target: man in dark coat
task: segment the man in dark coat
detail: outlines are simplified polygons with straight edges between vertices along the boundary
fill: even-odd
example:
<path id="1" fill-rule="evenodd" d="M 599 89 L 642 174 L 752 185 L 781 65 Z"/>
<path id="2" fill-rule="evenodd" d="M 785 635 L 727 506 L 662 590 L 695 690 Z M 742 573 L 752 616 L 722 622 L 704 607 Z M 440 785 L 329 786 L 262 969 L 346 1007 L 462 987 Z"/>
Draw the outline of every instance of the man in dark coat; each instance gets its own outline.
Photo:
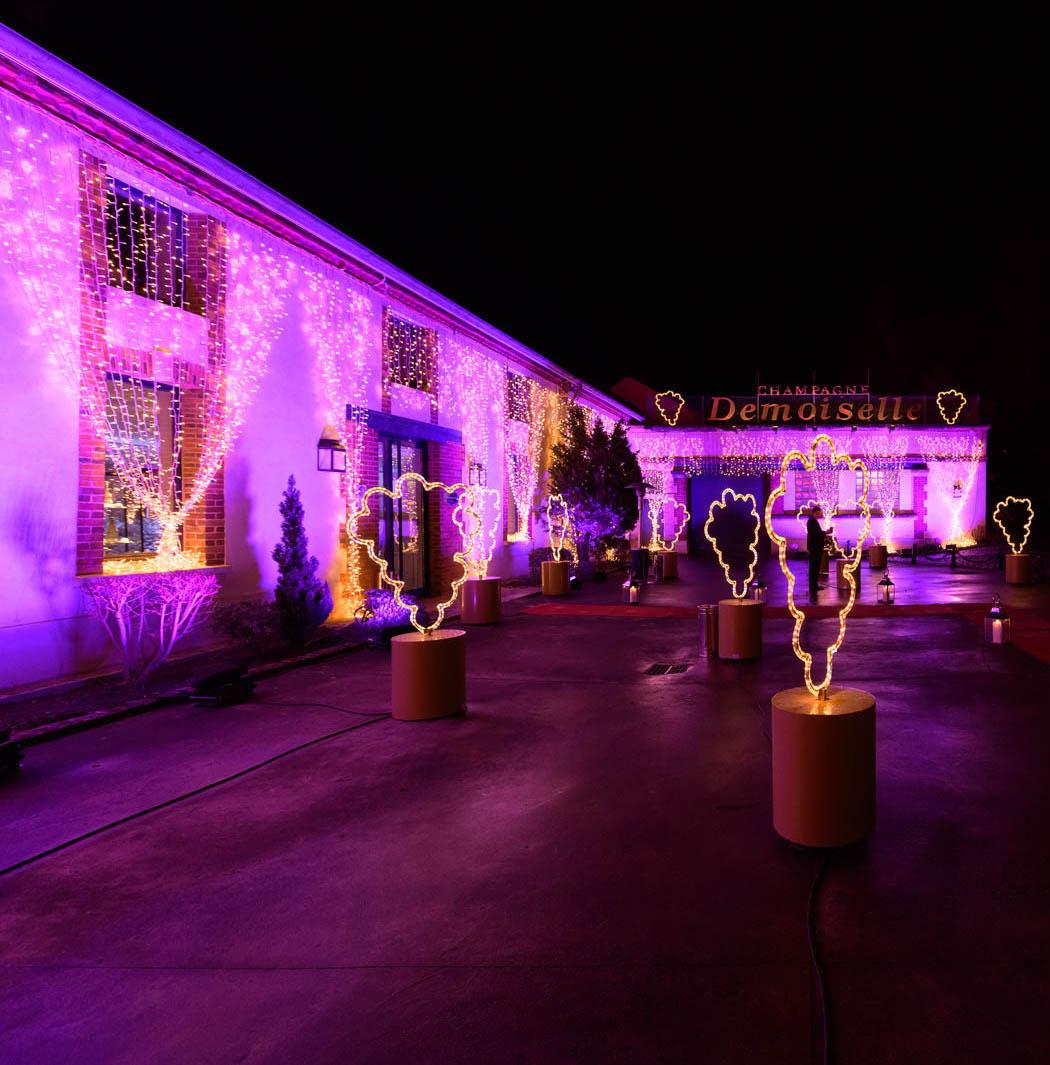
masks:
<path id="1" fill-rule="evenodd" d="M 811 510 L 807 523 L 807 538 L 809 589 L 811 597 L 815 597 L 820 588 L 819 583 L 819 576 L 822 558 L 825 548 L 827 534 L 820 524 L 820 520 L 823 516 L 822 508 L 818 505 Z"/>

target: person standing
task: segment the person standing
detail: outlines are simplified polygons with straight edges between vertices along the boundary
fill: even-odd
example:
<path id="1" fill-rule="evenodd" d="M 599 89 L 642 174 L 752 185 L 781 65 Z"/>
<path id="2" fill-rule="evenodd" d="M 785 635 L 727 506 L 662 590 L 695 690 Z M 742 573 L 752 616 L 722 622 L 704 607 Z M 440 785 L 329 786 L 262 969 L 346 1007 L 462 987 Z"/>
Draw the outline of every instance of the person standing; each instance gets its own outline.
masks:
<path id="1" fill-rule="evenodd" d="M 819 577 L 822 557 L 825 550 L 827 534 L 820 524 L 820 520 L 823 516 L 822 508 L 816 504 L 811 511 L 807 523 L 807 543 L 809 587 L 810 596 L 815 598 L 821 587 L 819 583 Z"/>

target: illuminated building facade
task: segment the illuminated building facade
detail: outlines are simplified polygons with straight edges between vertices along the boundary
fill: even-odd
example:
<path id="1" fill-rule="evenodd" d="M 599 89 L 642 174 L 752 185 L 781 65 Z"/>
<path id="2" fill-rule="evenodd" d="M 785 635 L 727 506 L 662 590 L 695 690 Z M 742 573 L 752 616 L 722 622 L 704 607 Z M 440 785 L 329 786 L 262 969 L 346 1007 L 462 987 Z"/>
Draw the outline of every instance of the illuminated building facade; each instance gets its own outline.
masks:
<path id="1" fill-rule="evenodd" d="M 864 461 L 870 472 L 871 537 L 894 548 L 931 544 L 967 545 L 982 538 L 988 525 L 986 464 L 988 427 L 980 422 L 980 399 L 946 391 L 939 396 L 875 396 L 866 385 L 798 385 L 764 386 L 749 396 L 686 396 L 672 429 L 655 391 L 630 378 L 614 387 L 613 392 L 636 409 L 643 424 L 629 430 L 649 484 L 687 505 L 692 514 L 705 514 L 726 487 L 754 494 L 762 507 L 779 472 L 782 456 L 792 449 L 806 451 L 817 434 L 828 434 L 838 449 Z M 774 500 L 773 527 L 794 548 L 805 548 L 805 512 L 819 502 L 841 545 L 855 541 L 863 525 L 858 476 L 824 467 L 819 456 L 815 470 L 789 469 L 784 494 Z M 709 551 L 700 523 L 691 524 L 688 549 L 700 554 Z"/>
<path id="2" fill-rule="evenodd" d="M 375 575 L 347 535 L 346 522 L 364 491 L 413 472 L 434 482 L 484 484 L 496 513 L 489 574 L 526 574 L 530 549 L 547 543 L 539 518 L 549 454 L 571 401 L 611 424 L 633 412 L 447 299 L 184 136 L 12 32 L 0 26 L 0 432 L 3 499 L 0 551 L 7 587 L 0 610 L 0 689 L 101 669 L 110 661 L 98 624 L 86 613 L 81 580 L 94 575 L 193 565 L 215 570 L 225 599 L 263 598 L 275 585 L 280 497 L 290 473 L 301 491 L 310 543 L 343 616 L 350 616 Z M 362 528 L 408 591 L 442 597 L 463 542 L 452 509 L 410 480 L 413 489 L 363 520 Z"/>

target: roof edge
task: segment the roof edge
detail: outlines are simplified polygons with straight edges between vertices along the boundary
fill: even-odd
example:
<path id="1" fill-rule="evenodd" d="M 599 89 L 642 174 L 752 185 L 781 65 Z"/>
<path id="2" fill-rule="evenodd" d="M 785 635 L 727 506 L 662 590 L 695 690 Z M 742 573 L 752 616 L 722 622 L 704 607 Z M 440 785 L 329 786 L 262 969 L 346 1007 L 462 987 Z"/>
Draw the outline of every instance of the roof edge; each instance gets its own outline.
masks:
<path id="1" fill-rule="evenodd" d="M 98 138 L 100 120 L 123 135 L 111 144 L 132 155 L 135 142 L 144 142 L 154 151 L 136 159 L 156 170 L 158 154 L 181 164 L 180 174 L 163 173 L 183 183 L 194 172 L 223 189 L 248 210 L 235 212 L 288 242 L 345 270 L 378 291 L 435 317 L 458 332 L 530 368 L 553 383 L 579 390 L 579 398 L 627 421 L 637 418 L 636 413 L 613 397 L 584 381 L 433 289 L 177 129 L 0 23 L 0 56 L 8 61 L 0 64 L 0 86 Z M 79 106 L 80 113 L 39 92 L 33 78 Z M 215 200 L 214 189 L 207 186 L 196 190 Z M 267 216 L 286 224 L 278 229 L 266 224 Z M 296 234 L 312 238 L 304 243 Z"/>

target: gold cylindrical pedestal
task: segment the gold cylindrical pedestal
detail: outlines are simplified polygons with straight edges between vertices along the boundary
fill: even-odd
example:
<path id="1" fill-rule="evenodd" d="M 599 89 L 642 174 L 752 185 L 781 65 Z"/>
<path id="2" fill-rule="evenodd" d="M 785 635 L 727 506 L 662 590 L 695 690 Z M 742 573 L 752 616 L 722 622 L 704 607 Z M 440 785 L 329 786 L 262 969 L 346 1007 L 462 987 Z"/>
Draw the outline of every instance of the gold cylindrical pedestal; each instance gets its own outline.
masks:
<path id="1" fill-rule="evenodd" d="M 754 600 L 738 599 L 722 599 L 718 605 L 718 656 L 723 659 L 740 660 L 760 657 L 762 653 L 762 638 L 763 604 Z"/>
<path id="2" fill-rule="evenodd" d="M 1006 583 L 1014 585 L 1021 585 L 1033 583 L 1035 579 L 1035 556 L 1031 554 L 1015 554 L 1011 553 L 1006 555 Z"/>
<path id="3" fill-rule="evenodd" d="M 462 605 L 460 621 L 465 624 L 491 624 L 501 621 L 501 577 L 467 578 L 462 587 Z"/>
<path id="4" fill-rule="evenodd" d="M 391 640 L 392 660 L 392 716 L 397 720 L 414 721 L 451 716 L 465 712 L 465 631 L 454 630 L 437 630 L 425 636 L 415 632 L 396 636 Z"/>
<path id="5" fill-rule="evenodd" d="M 663 552 L 663 577 L 665 580 L 678 578 L 678 556 L 675 551 Z"/>
<path id="6" fill-rule="evenodd" d="M 569 593 L 570 583 L 569 579 L 570 573 L 570 564 L 568 560 L 556 561 L 541 562 L 541 591 L 543 595 L 552 596 L 565 595 Z"/>
<path id="7" fill-rule="evenodd" d="M 772 702 L 773 823 L 777 833 L 786 840 L 809 847 L 837 847 L 857 842 L 870 834 L 875 825 L 875 699 L 869 693 L 853 688 L 830 688 L 828 700 L 819 703 L 806 688 L 794 688 L 775 693 Z"/>
<path id="8" fill-rule="evenodd" d="M 848 591 L 849 585 L 844 570 L 849 560 L 839 558 L 836 563 L 836 582 L 838 590 Z M 853 572 L 858 594 L 861 586 L 861 568 L 859 564 Z"/>
<path id="9" fill-rule="evenodd" d="M 888 563 L 888 550 L 886 546 L 874 544 L 868 549 L 868 560 L 869 568 L 873 570 L 881 570 L 886 568 Z"/>

